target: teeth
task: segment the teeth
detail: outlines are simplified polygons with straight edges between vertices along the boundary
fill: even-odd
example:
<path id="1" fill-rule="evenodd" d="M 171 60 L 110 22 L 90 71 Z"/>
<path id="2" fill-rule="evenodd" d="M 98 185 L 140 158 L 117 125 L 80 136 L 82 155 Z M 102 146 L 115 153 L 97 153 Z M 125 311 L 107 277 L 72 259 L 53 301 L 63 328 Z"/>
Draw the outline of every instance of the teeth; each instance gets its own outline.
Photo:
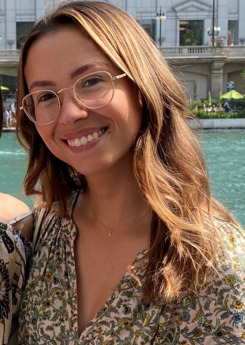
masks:
<path id="1" fill-rule="evenodd" d="M 77 140 L 80 141 L 79 147 L 81 145 L 83 145 L 87 144 L 88 141 L 86 137 L 83 137 L 79 140 L 78 138 Z"/>
<path id="2" fill-rule="evenodd" d="M 89 142 L 93 142 L 92 141 L 99 138 L 105 131 L 106 130 L 100 130 L 97 132 L 93 132 L 93 133 L 86 136 L 80 137 L 82 138 L 77 138 L 69 140 L 67 140 L 68 144 L 73 147 L 77 147 L 85 145 Z"/>
<path id="3" fill-rule="evenodd" d="M 93 135 L 90 134 L 90 136 L 89 134 L 87 138 L 88 142 L 90 142 L 94 140 L 93 138 Z"/>

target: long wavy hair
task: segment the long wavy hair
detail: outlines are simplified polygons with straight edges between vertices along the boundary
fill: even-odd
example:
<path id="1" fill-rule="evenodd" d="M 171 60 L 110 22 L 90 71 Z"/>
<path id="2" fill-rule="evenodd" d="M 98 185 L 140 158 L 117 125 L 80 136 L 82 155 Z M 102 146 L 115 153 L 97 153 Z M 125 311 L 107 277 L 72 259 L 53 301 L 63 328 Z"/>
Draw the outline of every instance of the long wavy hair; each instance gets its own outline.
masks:
<path id="1" fill-rule="evenodd" d="M 142 27 L 127 13 L 111 4 L 98 1 L 74 1 L 60 6 L 34 26 L 23 47 L 19 67 L 18 106 L 22 105 L 21 100 L 29 91 L 25 80 L 24 69 L 29 50 L 33 43 L 41 37 L 66 25 L 73 25 L 88 37 L 105 53 L 115 66 L 125 72 L 139 90 L 143 101 L 143 118 L 142 127 L 135 144 L 134 153 L 134 173 L 140 188 L 152 210 L 151 235 L 150 247 L 145 257 L 146 266 L 144 278 L 142 282 L 145 300 L 171 301 L 185 293 L 196 292 L 205 282 L 210 270 L 215 265 L 219 238 L 216 232 L 214 217 L 221 218 L 231 222 L 235 222 L 223 207 L 210 196 L 210 188 L 205 165 L 197 140 L 187 122 L 189 110 L 183 89 L 159 51 Z M 66 214 L 66 200 L 74 189 L 86 189 L 86 178 L 77 174 L 72 168 L 54 156 L 45 145 L 32 122 L 22 112 L 18 110 L 18 138 L 29 154 L 29 163 L 24 183 L 26 194 L 41 194 L 44 204 L 49 208 L 54 201 L 59 201 L 60 213 Z M 131 267 L 132 274 L 135 267 Z"/>

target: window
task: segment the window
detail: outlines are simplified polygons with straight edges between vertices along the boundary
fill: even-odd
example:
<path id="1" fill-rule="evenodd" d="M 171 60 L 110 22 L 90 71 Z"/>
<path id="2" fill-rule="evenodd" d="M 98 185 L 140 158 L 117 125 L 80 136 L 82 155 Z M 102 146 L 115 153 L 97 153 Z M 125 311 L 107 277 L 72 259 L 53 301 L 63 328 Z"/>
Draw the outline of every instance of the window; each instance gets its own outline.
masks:
<path id="1" fill-rule="evenodd" d="M 187 46 L 198 45 L 202 45 L 203 43 L 203 21 L 201 20 L 181 20 L 179 23 L 179 38 L 180 46 L 184 46 L 189 45 Z"/>
<path id="2" fill-rule="evenodd" d="M 228 32 L 227 36 L 228 40 L 227 44 L 230 45 L 237 45 L 238 43 L 238 21 L 234 20 L 229 20 L 228 23 Z"/>
<path id="3" fill-rule="evenodd" d="M 154 41 L 155 39 L 155 30 L 156 20 L 154 19 L 141 19 L 139 20 L 138 21 L 138 22 L 145 30 Z"/>
<path id="4" fill-rule="evenodd" d="M 32 28 L 34 24 L 34 22 L 17 22 L 16 25 L 16 32 L 17 36 L 16 40 L 17 44 L 17 49 L 20 49 L 26 38 L 28 34 Z"/>

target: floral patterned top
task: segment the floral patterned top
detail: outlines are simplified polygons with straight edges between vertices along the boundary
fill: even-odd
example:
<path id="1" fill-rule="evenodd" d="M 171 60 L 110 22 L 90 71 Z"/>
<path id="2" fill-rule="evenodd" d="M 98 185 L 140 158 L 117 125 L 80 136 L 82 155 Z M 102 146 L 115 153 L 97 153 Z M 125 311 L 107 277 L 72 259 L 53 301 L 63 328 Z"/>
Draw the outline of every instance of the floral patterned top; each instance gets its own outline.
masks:
<path id="1" fill-rule="evenodd" d="M 59 218 L 54 209 L 48 210 L 43 209 L 35 214 L 36 232 L 34 255 L 30 273 L 22 304 L 20 315 L 19 345 L 103 345 L 126 344 L 198 345 L 228 344 L 236 345 L 245 344 L 245 288 L 244 284 L 245 250 L 245 239 L 242 233 L 229 224 L 221 223 L 219 227 L 225 240 L 227 251 L 232 261 L 223 259 L 219 266 L 219 273 L 213 273 L 205 287 L 196 298 L 186 297 L 174 305 L 162 304 L 145 304 L 142 299 L 142 290 L 136 280 L 127 272 L 111 296 L 80 336 L 78 335 L 77 308 L 76 275 L 74 256 L 74 242 L 76 235 L 76 228 L 71 216 L 75 198 L 70 204 L 69 216 L 65 218 Z M 135 274 L 140 278 L 144 274 L 139 266 Z M 139 259 L 145 251 L 137 255 Z"/>
<path id="2" fill-rule="evenodd" d="M 31 253 L 31 244 L 22 236 L 20 232 L 9 224 L 4 224 L 0 222 L 0 345 L 4 345 L 8 343 L 11 331 L 12 317 L 15 317 L 18 311 L 21 300 L 21 297 L 25 280 L 25 268 L 27 260 Z"/>

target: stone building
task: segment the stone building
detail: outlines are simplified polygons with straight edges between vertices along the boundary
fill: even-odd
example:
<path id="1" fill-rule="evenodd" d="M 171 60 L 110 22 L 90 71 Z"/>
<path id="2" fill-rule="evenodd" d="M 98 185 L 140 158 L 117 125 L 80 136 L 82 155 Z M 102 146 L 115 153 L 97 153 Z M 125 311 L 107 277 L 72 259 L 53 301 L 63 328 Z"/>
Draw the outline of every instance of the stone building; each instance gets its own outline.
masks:
<path id="1" fill-rule="evenodd" d="M 108 2 L 115 4 L 130 13 L 145 29 L 155 42 L 177 75 L 185 85 L 188 95 L 192 99 L 206 99 L 210 90 L 213 98 L 217 98 L 220 91 L 225 93 L 228 85 L 232 85 L 238 92 L 244 93 L 245 82 L 241 74 L 245 67 L 245 22 L 243 18 L 245 11 L 245 0 L 239 0 L 116 0 L 108 0 Z M 39 19 L 48 8 L 60 2 L 60 0 L 0 0 L 0 84 L 9 88 L 11 93 L 15 93 L 16 89 L 17 67 L 19 59 L 19 50 L 26 35 L 35 21 Z"/>

